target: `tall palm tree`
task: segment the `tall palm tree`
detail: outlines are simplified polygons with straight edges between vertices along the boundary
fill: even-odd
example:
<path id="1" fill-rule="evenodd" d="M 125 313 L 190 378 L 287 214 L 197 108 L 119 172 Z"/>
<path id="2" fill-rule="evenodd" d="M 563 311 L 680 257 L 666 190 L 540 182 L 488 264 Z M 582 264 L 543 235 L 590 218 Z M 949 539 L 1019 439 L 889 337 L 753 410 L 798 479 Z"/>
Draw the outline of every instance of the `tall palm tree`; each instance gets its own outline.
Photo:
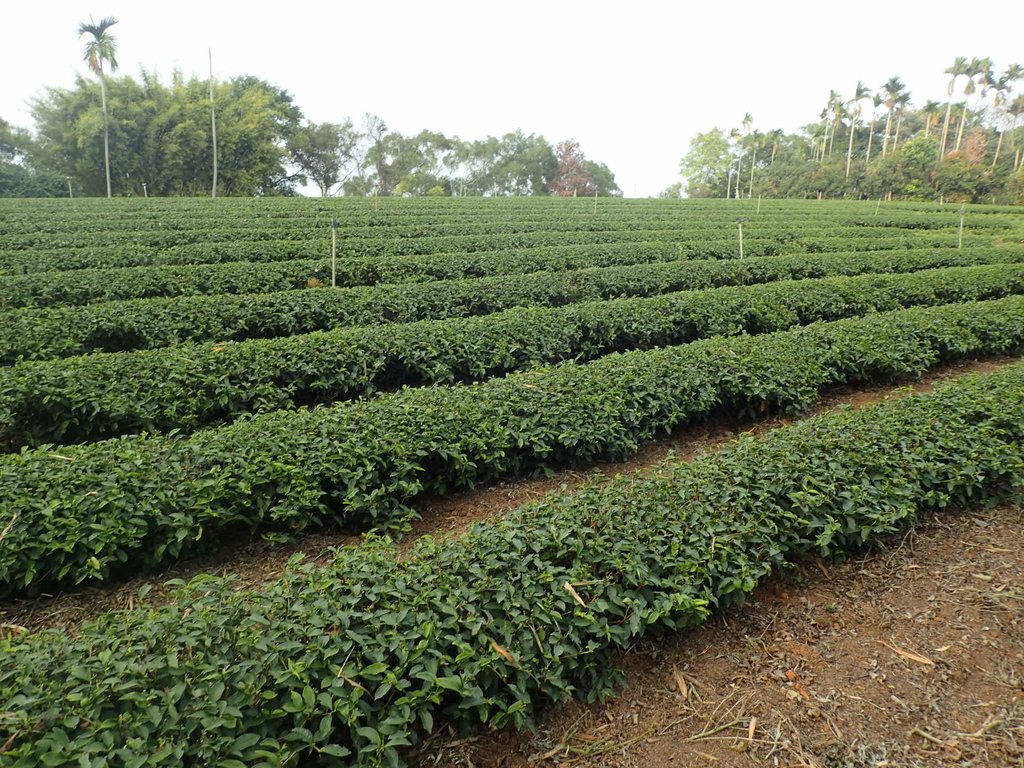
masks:
<path id="1" fill-rule="evenodd" d="M 89 23 L 81 22 L 78 26 L 79 37 L 90 35 L 91 39 L 87 41 L 84 49 L 83 58 L 91 71 L 97 75 L 101 86 L 101 98 L 104 121 L 104 152 L 107 198 L 112 197 L 109 150 L 109 122 L 104 72 L 103 67 L 105 61 L 113 73 L 118 67 L 116 56 L 116 40 L 108 31 L 118 20 L 113 17 L 105 17 L 97 23 L 90 18 Z"/>
<path id="2" fill-rule="evenodd" d="M 1007 115 L 1011 119 L 1010 138 L 1011 147 L 1014 151 L 1014 163 L 1013 167 L 1015 171 L 1021 167 L 1022 161 L 1021 151 L 1017 147 L 1016 141 L 1017 127 L 1018 122 L 1024 117 L 1024 94 L 1020 94 L 1006 106 Z"/>
<path id="3" fill-rule="evenodd" d="M 938 154 L 939 160 L 944 156 L 948 137 L 948 132 L 956 80 L 958 76 L 967 75 L 968 71 L 969 61 L 964 57 L 957 57 L 952 65 L 943 72 L 952 76 L 947 89 L 948 93 L 948 98 L 945 115 L 942 134 Z"/>
<path id="4" fill-rule="evenodd" d="M 832 117 L 832 130 L 829 138 L 828 153 L 829 157 L 831 157 L 835 136 L 845 114 L 845 106 L 840 94 L 831 89 L 827 109 Z"/>
<path id="5" fill-rule="evenodd" d="M 919 111 L 924 118 L 925 122 L 924 127 L 924 136 L 928 138 L 932 125 L 936 123 L 942 113 L 942 107 L 941 103 L 929 99 Z"/>
<path id="6" fill-rule="evenodd" d="M 829 107 L 827 104 L 822 110 L 819 115 L 822 121 L 821 130 L 814 130 L 814 135 L 821 138 L 820 145 L 815 144 L 815 153 L 814 160 L 818 162 L 823 162 L 825 155 L 825 151 L 828 144 L 829 136 Z"/>
<path id="7" fill-rule="evenodd" d="M 769 135 L 772 141 L 772 149 L 769 164 L 770 165 L 774 164 L 779 147 L 780 142 L 784 135 L 782 129 L 773 129 Z"/>
<path id="8" fill-rule="evenodd" d="M 964 90 L 965 98 L 978 93 L 977 103 L 978 107 L 976 111 L 980 112 L 980 104 L 989 86 L 993 81 L 992 60 L 988 57 L 979 59 L 975 58 L 968 63 L 968 81 L 965 85 Z M 959 149 L 961 145 L 964 129 L 968 114 L 968 99 L 965 101 L 958 130 L 954 151 Z"/>
<path id="9" fill-rule="evenodd" d="M 746 143 L 750 148 L 752 154 L 750 175 L 748 193 L 748 198 L 752 198 L 753 191 L 758 149 L 764 142 L 766 136 L 755 129 L 750 132 L 746 138 Z"/>
<path id="10" fill-rule="evenodd" d="M 1024 67 L 1018 64 L 1011 64 L 1001 76 L 994 83 L 995 96 L 993 100 L 993 108 L 997 111 L 993 121 L 998 137 L 997 145 L 992 162 L 992 168 L 997 164 L 1005 131 L 999 129 L 1000 116 L 1005 123 L 1006 117 L 1006 104 L 1013 89 L 1013 85 L 1017 80 L 1024 79 Z"/>
<path id="11" fill-rule="evenodd" d="M 896 106 L 897 122 L 894 135 L 892 151 L 896 152 L 903 119 L 907 107 L 910 101 L 911 95 L 908 91 L 903 91 L 897 98 Z"/>
<path id="12" fill-rule="evenodd" d="M 882 156 L 887 154 L 889 141 L 891 134 L 892 119 L 895 106 L 896 106 L 905 87 L 898 77 L 893 77 L 883 84 L 881 88 L 885 95 L 885 105 L 887 109 L 887 115 L 883 141 Z"/>
<path id="13" fill-rule="evenodd" d="M 876 124 L 878 107 L 885 102 L 879 92 L 871 96 L 872 102 L 872 116 L 869 131 L 869 135 L 866 153 L 866 164 L 870 162 L 873 138 Z"/>
<path id="14" fill-rule="evenodd" d="M 851 123 L 848 147 L 845 177 L 848 181 L 850 173 L 852 153 L 854 138 L 858 122 L 862 109 L 862 100 L 870 96 L 870 92 L 863 82 L 858 81 L 854 96 L 847 105 L 850 109 Z"/>

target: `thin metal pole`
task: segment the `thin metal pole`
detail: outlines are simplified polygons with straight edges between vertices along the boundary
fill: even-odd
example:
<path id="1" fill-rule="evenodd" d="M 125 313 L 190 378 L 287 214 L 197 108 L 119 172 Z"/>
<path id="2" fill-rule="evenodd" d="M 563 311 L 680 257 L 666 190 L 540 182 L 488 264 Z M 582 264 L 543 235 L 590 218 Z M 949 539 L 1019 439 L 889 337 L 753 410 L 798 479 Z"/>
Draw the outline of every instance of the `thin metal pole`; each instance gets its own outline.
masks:
<path id="1" fill-rule="evenodd" d="M 739 232 L 739 257 L 741 260 L 744 258 L 743 237 L 743 229 L 742 227 L 743 219 L 741 218 L 737 220 Z"/>
<path id="2" fill-rule="evenodd" d="M 213 154 L 213 179 L 211 196 L 215 198 L 217 194 L 218 176 L 218 155 L 215 108 L 213 75 L 212 62 L 212 48 L 208 48 L 209 62 L 209 87 L 211 110 L 211 119 Z"/>
<path id="3" fill-rule="evenodd" d="M 961 206 L 959 210 L 960 218 L 959 222 L 958 245 L 958 249 L 962 249 L 963 236 L 964 218 L 966 211 L 965 207 Z"/>

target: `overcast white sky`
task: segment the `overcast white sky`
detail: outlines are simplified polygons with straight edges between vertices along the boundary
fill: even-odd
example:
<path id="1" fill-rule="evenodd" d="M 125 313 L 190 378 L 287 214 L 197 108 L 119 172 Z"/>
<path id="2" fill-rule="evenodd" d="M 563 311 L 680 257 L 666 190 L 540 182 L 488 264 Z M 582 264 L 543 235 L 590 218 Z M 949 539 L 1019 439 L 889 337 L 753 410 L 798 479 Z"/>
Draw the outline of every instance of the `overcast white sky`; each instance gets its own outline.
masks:
<path id="1" fill-rule="evenodd" d="M 956 56 L 990 56 L 1000 70 L 1013 61 L 1024 63 L 1024 1 L 952 2 L 948 0 L 871 2 L 723 1 L 718 2 L 531 0 L 508 2 L 422 0 L 244 3 L 185 0 L 154 3 L 123 0 L 9 0 L 3 5 L 4 43 L 0 48 L 0 116 L 18 125 L 32 126 L 26 103 L 46 86 L 69 87 L 83 67 L 77 22 L 114 15 L 120 72 L 137 75 L 141 66 L 165 77 L 175 68 L 206 77 L 208 46 L 212 48 L 216 78 L 253 74 L 289 91 L 308 119 L 319 122 L 378 113 L 392 129 L 410 134 L 426 128 L 472 140 L 515 130 L 543 134 L 551 143 L 574 137 L 589 158 L 609 165 L 625 195 L 651 196 L 678 179 L 678 164 L 693 134 L 714 127 L 737 127 L 747 110 L 754 116 L 754 128 L 795 130 L 819 114 L 832 87 L 847 97 L 860 79 L 873 88 L 896 74 L 910 87 L 913 105 L 945 98 L 948 67 Z"/>

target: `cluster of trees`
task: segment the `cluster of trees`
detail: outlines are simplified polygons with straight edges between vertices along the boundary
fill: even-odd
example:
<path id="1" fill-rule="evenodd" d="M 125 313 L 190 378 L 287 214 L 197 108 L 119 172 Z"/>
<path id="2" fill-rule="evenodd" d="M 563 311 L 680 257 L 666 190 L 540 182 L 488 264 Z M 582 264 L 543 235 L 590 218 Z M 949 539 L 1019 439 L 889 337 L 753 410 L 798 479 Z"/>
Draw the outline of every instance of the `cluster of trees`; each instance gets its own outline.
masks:
<path id="1" fill-rule="evenodd" d="M 426 130 L 412 136 L 391 131 L 379 116 L 366 114 L 358 128 L 350 118 L 342 123 L 304 124 L 288 142 L 291 158 L 305 178 L 316 184 L 324 196 L 340 191 L 347 195 L 570 195 L 614 195 L 621 194 L 608 167 L 586 159 L 578 143 L 570 138 L 553 147 L 543 136 L 515 131 L 502 136 L 469 141 Z"/>
<path id="2" fill-rule="evenodd" d="M 621 194 L 608 167 L 588 160 L 573 139 L 552 146 L 544 137 L 519 131 L 478 141 L 466 141 L 429 131 L 409 136 L 390 130 L 382 118 L 367 114 L 357 127 L 351 118 L 339 123 L 309 123 L 288 92 L 255 77 L 238 77 L 220 83 L 174 73 L 169 84 L 143 70 L 139 79 L 117 75 L 116 42 L 111 33 L 115 18 L 79 24 L 79 37 L 85 39 L 83 58 L 92 77 L 79 76 L 72 88 L 49 88 L 31 106 L 35 132 L 12 126 L 0 118 L 0 196 L 115 195 L 257 195 L 294 194 L 309 181 L 325 195 L 608 195 Z"/>
<path id="3" fill-rule="evenodd" d="M 1024 203 L 1024 94 L 1016 93 L 1024 83 L 1024 67 L 1013 64 L 998 72 L 989 58 L 971 59 L 960 57 L 946 70 L 948 99 L 944 103 L 929 101 L 915 109 L 905 83 L 893 76 L 875 92 L 859 82 L 849 99 L 832 90 L 818 120 L 791 135 L 780 130 L 756 131 L 748 112 L 740 127 L 727 132 L 716 128 L 694 137 L 679 169 L 686 180 L 665 189 L 662 196 L 725 197 L 791 197 L 941 199 L 955 201 Z"/>
<path id="4" fill-rule="evenodd" d="M 293 194 L 308 181 L 324 195 L 474 195 L 621 194 L 608 167 L 585 159 L 577 142 L 569 140 L 553 146 L 542 136 L 517 132 L 470 142 L 425 130 L 413 136 L 391 131 L 380 117 L 367 114 L 357 126 L 351 118 L 336 124 L 306 122 L 288 93 L 255 77 L 241 77 L 214 84 L 218 159 L 217 195 L 258 195 Z M 209 82 L 175 73 L 168 85 L 144 71 L 140 78 L 107 76 L 104 88 L 109 115 L 109 152 L 112 195 L 211 195 L 213 188 L 213 150 Z M 104 195 L 107 191 L 102 101 L 97 82 L 80 76 L 72 89 L 50 88 L 32 107 L 36 134 L 0 121 L 0 195 L 33 196 L 69 195 L 69 183 L 74 195 Z"/>

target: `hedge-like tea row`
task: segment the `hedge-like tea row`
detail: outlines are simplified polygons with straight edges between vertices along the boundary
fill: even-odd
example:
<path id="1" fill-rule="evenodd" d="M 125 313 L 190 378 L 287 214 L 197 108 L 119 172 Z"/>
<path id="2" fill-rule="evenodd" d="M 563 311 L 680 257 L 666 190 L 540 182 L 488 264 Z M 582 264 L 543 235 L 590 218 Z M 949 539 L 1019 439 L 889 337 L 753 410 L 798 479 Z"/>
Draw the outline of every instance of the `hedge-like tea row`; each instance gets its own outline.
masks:
<path id="1" fill-rule="evenodd" d="M 985 299 L 1024 293 L 1024 264 L 1004 264 L 927 270 L 906 274 L 867 275 L 780 282 L 571 305 L 557 308 L 521 308 L 482 317 L 381 326 L 364 326 L 284 338 L 219 345 L 195 345 L 25 363 L 0 370 L 0 444 L 10 449 L 23 445 L 83 442 L 142 431 L 193 430 L 260 410 L 275 410 L 348 399 L 405 386 L 467 382 L 567 360 L 589 360 L 611 352 L 677 345 L 709 336 L 764 333 L 811 323 L 906 307 Z"/>
<path id="2" fill-rule="evenodd" d="M 925 508 L 1019 500 L 1024 486 L 1024 365 L 1016 364 L 988 376 L 964 377 L 931 393 L 835 413 L 739 442 L 687 465 L 666 461 L 655 474 L 621 476 L 609 484 L 554 496 L 482 525 L 440 548 L 427 543 L 401 562 L 386 545 L 343 550 L 328 567 L 293 562 L 283 577 L 264 592 L 239 591 L 231 580 L 202 576 L 179 590 L 168 606 L 111 614 L 87 624 L 72 638 L 54 631 L 0 642 L 0 698 L 10 734 L 6 765 L 198 766 L 401 765 L 402 748 L 418 742 L 439 717 L 466 726 L 522 727 L 543 703 L 576 694 L 607 694 L 616 680 L 613 652 L 651 631 L 696 626 L 716 606 L 741 600 L 786 560 L 811 551 L 827 557 L 899 528 Z"/>
<path id="3" fill-rule="evenodd" d="M 262 293 L 309 287 L 311 280 L 330 285 L 331 260 L 320 258 L 269 262 L 232 262 L 213 264 L 100 268 L 0 275 L 0 310 L 24 307 L 64 306 L 142 298 L 200 295 Z M 498 251 L 395 256 L 387 259 L 372 257 L 349 257 L 336 263 L 336 284 L 341 287 L 365 285 L 453 280 L 496 275 L 520 275 L 543 271 L 558 271 L 715 257 L 722 253 L 722 243 L 633 242 L 607 245 L 573 245 Z M 780 245 L 775 239 L 745 239 L 746 258 L 796 253 L 798 248 Z M 844 246 L 847 251 L 860 253 L 885 250 L 886 243 L 859 239 L 837 239 L 835 244 Z M 736 244 L 730 238 L 728 256 Z"/>
<path id="4" fill-rule="evenodd" d="M 267 201 L 260 211 L 208 201 L 165 200 L 141 210 L 121 201 L 104 210 L 77 211 L 65 205 L 49 210 L 40 206 L 19 209 L 8 200 L 0 201 L 0 249 L 7 251 L 48 248 L 58 245 L 72 249 L 107 243 L 111 231 L 119 235 L 114 242 L 136 243 L 151 248 L 225 240 L 278 241 L 306 238 L 327 228 L 332 217 L 338 220 L 341 238 L 419 238 L 429 236 L 503 234 L 557 231 L 602 231 L 729 228 L 735 226 L 737 216 L 754 213 L 755 204 L 712 201 L 679 203 L 635 200 L 616 202 L 605 199 L 596 211 L 592 204 L 549 199 L 522 207 L 493 199 L 476 206 L 466 199 L 437 201 L 425 206 L 414 200 L 396 200 L 384 210 L 367 209 L 358 199 L 348 198 L 331 200 Z M 956 208 L 876 212 L 874 203 L 852 202 L 837 206 L 825 206 L 808 201 L 766 202 L 763 212 L 747 218 L 754 224 L 768 224 L 793 231 L 820 228 L 824 218 L 838 227 L 866 226 L 876 230 L 948 229 L 957 225 Z M 989 230 L 1019 225 L 1020 216 L 993 215 L 991 207 L 971 206 L 968 222 L 972 229 Z"/>
<path id="5" fill-rule="evenodd" d="M 93 246 L 74 247 L 70 241 L 64 248 L 42 251 L 35 248 L 0 250 L 0 270 L 14 272 L 158 264 L 205 263 L 242 260 L 269 261 L 329 254 L 330 236 L 322 224 L 302 237 L 297 236 L 281 241 L 270 240 L 274 233 L 257 230 L 250 235 L 226 233 L 222 242 L 204 233 L 165 232 L 156 237 L 131 235 L 113 229 L 92 235 Z M 356 237 L 338 240 L 338 254 L 341 258 L 367 256 L 386 258 L 402 255 L 502 250 L 546 246 L 625 243 L 640 241 L 674 242 L 685 247 L 707 248 L 715 244 L 719 258 L 738 253 L 736 224 L 728 222 L 684 224 L 675 228 L 644 229 L 635 226 L 614 230 L 591 230 L 584 226 L 566 231 L 544 231 L 498 234 L 465 235 L 453 234 L 399 237 Z M 766 222 L 758 228 L 751 224 L 749 235 L 756 239 L 771 239 L 778 245 L 791 242 L 797 250 L 832 249 L 845 238 L 863 238 L 868 248 L 875 239 L 899 243 L 898 247 L 956 246 L 957 234 L 952 229 L 937 231 L 882 228 L 845 227 L 821 219 L 810 226 L 796 227 Z M 972 233 L 972 241 L 992 242 L 992 233 Z"/>
<path id="6" fill-rule="evenodd" d="M 814 400 L 823 385 L 922 371 L 938 361 L 1017 350 L 1024 342 L 1024 297 L 910 310 L 822 324 L 766 336 L 716 338 L 678 347 L 608 356 L 587 365 L 566 364 L 464 387 L 414 389 L 330 408 L 272 413 L 187 437 L 135 437 L 0 456 L 0 524 L 7 533 L 0 545 L 0 593 L 39 583 L 73 583 L 164 563 L 186 550 L 201 547 L 224 525 L 297 530 L 331 519 L 356 526 L 387 522 L 408 511 L 405 502 L 417 493 L 468 486 L 504 473 L 523 473 L 598 457 L 625 458 L 645 439 L 718 407 L 754 415 L 770 408 L 796 409 Z"/>
<path id="7" fill-rule="evenodd" d="M 687 261 L 577 270 L 569 273 L 544 273 L 410 284 L 292 291 L 264 294 L 145 299 L 72 307 L 9 310 L 0 314 L 0 362 L 10 364 L 20 359 L 50 359 L 104 351 L 120 351 L 167 346 L 189 341 L 269 338 L 353 325 L 411 322 L 423 319 L 489 314 L 516 306 L 554 306 L 622 296 L 648 296 L 689 289 L 766 282 L 778 279 L 878 272 L 903 272 L 952 264 L 1024 261 L 1024 248 L 994 248 L 965 253 L 947 251 L 833 255 L 804 255 L 728 261 Z"/>
<path id="8" fill-rule="evenodd" d="M 271 261 L 330 253 L 329 216 L 298 227 L 278 228 L 261 223 L 247 229 L 235 225 L 221 230 L 155 227 L 132 231 L 115 223 L 93 232 L 32 233 L 0 238 L 0 270 L 18 272 L 89 267 L 195 263 L 244 260 Z M 534 224 L 538 229 L 524 229 L 521 221 L 514 217 L 497 226 L 508 231 L 480 232 L 480 228 L 496 229 L 496 216 L 468 224 L 450 220 L 429 226 L 398 224 L 398 235 L 393 227 L 339 228 L 338 255 L 384 258 L 408 254 L 486 251 L 552 246 L 660 241 L 692 246 L 713 242 L 727 246 L 729 253 L 737 252 L 735 219 L 699 220 L 680 215 L 675 221 L 662 219 L 648 224 L 642 215 L 631 220 L 625 217 L 605 225 L 588 217 Z M 835 239 L 896 240 L 904 247 L 955 246 L 954 216 L 945 217 L 943 229 L 932 230 L 880 225 L 855 225 L 822 215 L 796 224 L 767 218 L 750 221 L 748 234 L 756 239 L 770 239 L 779 244 L 821 244 L 829 251 Z M 972 231 L 972 238 L 990 242 L 995 230 Z"/>

